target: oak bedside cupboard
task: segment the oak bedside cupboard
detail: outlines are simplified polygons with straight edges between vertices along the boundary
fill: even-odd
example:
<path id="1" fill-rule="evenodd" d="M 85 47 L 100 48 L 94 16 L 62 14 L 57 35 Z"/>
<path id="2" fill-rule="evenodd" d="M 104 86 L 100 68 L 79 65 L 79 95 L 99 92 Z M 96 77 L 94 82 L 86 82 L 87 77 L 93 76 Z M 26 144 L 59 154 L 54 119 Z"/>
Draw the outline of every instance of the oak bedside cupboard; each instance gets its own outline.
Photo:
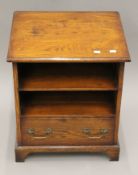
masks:
<path id="1" fill-rule="evenodd" d="M 94 152 L 103 153 L 109 156 L 110 160 L 118 160 L 119 156 L 118 134 L 120 109 L 123 81 L 124 63 L 130 60 L 128 51 L 120 19 L 118 12 L 15 12 L 14 15 L 8 54 L 8 61 L 13 63 L 13 68 L 15 95 L 17 144 L 16 147 L 16 161 L 23 161 L 30 154 L 35 153 L 58 152 Z"/>

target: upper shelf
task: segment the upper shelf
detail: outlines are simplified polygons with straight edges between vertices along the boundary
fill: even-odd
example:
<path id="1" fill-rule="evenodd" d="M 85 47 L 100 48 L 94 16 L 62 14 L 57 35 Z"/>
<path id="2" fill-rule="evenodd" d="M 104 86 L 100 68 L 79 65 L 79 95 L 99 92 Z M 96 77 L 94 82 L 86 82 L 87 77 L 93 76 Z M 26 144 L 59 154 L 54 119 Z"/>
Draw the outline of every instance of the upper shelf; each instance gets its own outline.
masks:
<path id="1" fill-rule="evenodd" d="M 130 61 L 127 47 L 121 23 L 119 15 L 117 12 L 16 12 L 14 15 L 11 36 L 10 44 L 8 54 L 8 61 L 17 62 L 121 62 Z"/>
<path id="2" fill-rule="evenodd" d="M 101 90 L 105 91 L 110 90 L 117 90 L 117 75 L 116 68 L 117 70 L 116 64 L 111 63 L 109 64 L 102 64 L 98 63 L 92 64 L 83 64 L 79 63 L 73 64 L 69 64 L 64 63 L 58 64 L 51 63 L 47 64 L 43 63 L 35 64 L 20 63 L 18 66 L 19 74 L 19 90 L 22 91 L 51 91 L 55 90 L 62 91 L 62 90 L 66 91 L 75 90 L 73 91 L 82 90 Z"/>

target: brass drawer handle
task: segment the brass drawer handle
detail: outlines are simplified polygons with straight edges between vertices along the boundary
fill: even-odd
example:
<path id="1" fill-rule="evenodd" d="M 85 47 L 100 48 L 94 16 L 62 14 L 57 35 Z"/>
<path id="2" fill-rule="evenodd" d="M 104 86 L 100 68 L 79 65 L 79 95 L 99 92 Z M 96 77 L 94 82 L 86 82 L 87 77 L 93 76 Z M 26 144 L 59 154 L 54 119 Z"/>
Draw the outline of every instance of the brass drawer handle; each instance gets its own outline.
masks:
<path id="1" fill-rule="evenodd" d="M 27 128 L 27 133 L 35 139 L 46 139 L 47 138 L 52 134 L 53 130 L 52 128 L 47 128 L 44 132 L 45 135 L 43 136 L 36 136 L 36 132 L 34 128 L 29 128 L 28 130 Z"/>
<path id="2" fill-rule="evenodd" d="M 93 139 L 99 139 L 103 137 L 104 136 L 88 136 L 88 138 Z"/>
<path id="3" fill-rule="evenodd" d="M 98 135 L 93 135 L 92 137 L 92 129 L 90 128 L 83 128 L 82 131 L 85 135 L 87 135 L 88 138 L 93 139 L 99 139 L 103 137 L 109 133 L 107 132 L 109 132 L 107 128 L 104 128 L 100 129 Z"/>

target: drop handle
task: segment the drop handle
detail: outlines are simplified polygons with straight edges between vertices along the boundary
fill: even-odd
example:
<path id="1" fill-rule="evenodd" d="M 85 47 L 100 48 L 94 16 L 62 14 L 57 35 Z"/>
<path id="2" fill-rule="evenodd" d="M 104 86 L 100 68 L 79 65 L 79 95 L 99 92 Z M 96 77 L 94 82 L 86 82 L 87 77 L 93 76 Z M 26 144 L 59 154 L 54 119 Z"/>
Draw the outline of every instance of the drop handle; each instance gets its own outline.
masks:
<path id="1" fill-rule="evenodd" d="M 100 129 L 98 133 L 96 134 L 92 134 L 92 129 L 90 128 L 83 128 L 82 131 L 83 134 L 87 135 L 88 138 L 93 139 L 99 139 L 105 137 L 108 133 L 109 132 L 107 128 L 104 128 Z"/>
<path id="2" fill-rule="evenodd" d="M 42 136 L 37 136 L 36 132 L 34 128 L 31 128 L 27 129 L 27 134 L 29 134 L 32 138 L 37 139 L 46 139 L 47 138 L 52 134 L 53 130 L 52 128 L 46 128 L 44 132 L 44 135 Z"/>

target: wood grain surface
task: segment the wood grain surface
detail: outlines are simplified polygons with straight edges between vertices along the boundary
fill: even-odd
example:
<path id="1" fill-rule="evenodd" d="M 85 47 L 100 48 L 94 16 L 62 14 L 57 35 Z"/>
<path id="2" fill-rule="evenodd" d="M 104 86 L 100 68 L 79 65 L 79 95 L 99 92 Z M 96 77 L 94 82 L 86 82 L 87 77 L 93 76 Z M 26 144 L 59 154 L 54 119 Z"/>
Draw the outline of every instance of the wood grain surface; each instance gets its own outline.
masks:
<path id="1" fill-rule="evenodd" d="M 66 62 L 70 61 L 71 62 L 118 62 L 129 61 L 129 55 L 119 15 L 117 12 L 16 12 L 14 15 L 10 43 L 8 55 L 8 61 L 19 62 L 57 62 L 61 61 Z"/>
<path id="2" fill-rule="evenodd" d="M 31 146 L 36 145 L 34 146 L 47 145 L 57 145 L 55 146 L 62 145 L 92 145 L 92 144 L 96 145 L 101 144 L 99 145 L 108 144 L 110 145 L 113 144 L 114 119 L 102 118 L 96 119 L 98 118 L 86 118 L 88 117 L 80 118 L 54 118 L 52 117 L 47 119 L 45 118 L 38 118 L 40 119 L 32 118 L 22 118 L 21 122 L 22 122 L 21 128 L 22 136 L 22 145 L 27 145 Z M 35 134 L 31 134 L 27 133 L 28 129 L 30 129 L 30 128 L 34 130 Z M 107 129 L 108 133 L 104 134 L 100 133 L 102 128 L 103 129 Z M 51 133 L 46 133 L 47 129 L 51 128 Z"/>

